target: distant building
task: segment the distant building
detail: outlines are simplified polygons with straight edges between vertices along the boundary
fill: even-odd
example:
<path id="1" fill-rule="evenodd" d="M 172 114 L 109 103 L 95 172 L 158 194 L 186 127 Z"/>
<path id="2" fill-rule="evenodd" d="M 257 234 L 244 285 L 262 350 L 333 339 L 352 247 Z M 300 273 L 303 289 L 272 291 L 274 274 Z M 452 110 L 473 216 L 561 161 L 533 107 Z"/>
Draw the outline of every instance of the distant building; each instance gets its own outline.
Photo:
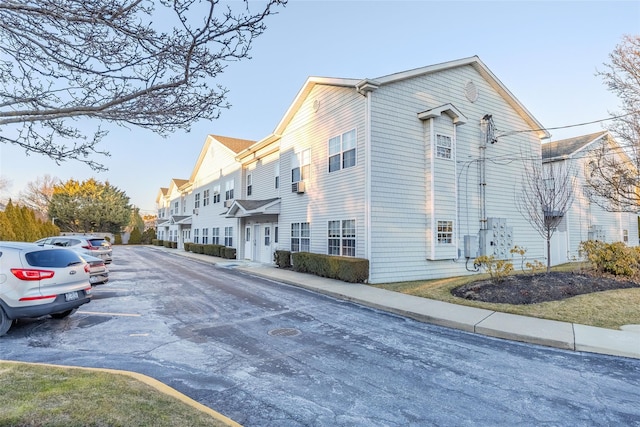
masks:
<path id="1" fill-rule="evenodd" d="M 622 242 L 630 246 L 638 246 L 639 239 L 638 226 L 638 216 L 632 213 L 618 212 L 608 212 L 590 200 L 585 190 L 586 184 L 585 174 L 589 167 L 589 163 L 601 152 L 603 144 L 607 144 L 609 153 L 626 158 L 624 152 L 609 132 L 604 131 L 552 142 L 542 145 L 543 167 L 549 167 L 558 162 L 566 163 L 576 180 L 576 184 L 574 189 L 575 199 L 568 212 L 560 223 L 551 240 L 551 256 L 552 266 L 574 260 L 579 259 L 578 249 L 581 242 L 588 240 L 597 240 L 609 243 Z"/>

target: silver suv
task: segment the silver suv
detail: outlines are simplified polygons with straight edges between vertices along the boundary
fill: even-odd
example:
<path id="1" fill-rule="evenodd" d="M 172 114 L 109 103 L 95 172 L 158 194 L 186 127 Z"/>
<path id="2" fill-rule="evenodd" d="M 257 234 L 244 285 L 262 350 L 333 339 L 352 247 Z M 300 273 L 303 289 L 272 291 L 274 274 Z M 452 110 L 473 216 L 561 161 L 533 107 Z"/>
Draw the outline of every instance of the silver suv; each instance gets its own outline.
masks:
<path id="1" fill-rule="evenodd" d="M 67 248 L 82 253 L 103 259 L 106 265 L 112 262 L 112 251 L 111 244 L 102 237 L 79 235 L 67 235 L 65 236 L 58 236 L 41 239 L 35 242 L 37 244 L 46 246 L 50 245 Z"/>
<path id="2" fill-rule="evenodd" d="M 80 306 L 89 302 L 92 296 L 89 278 L 89 266 L 76 251 L 57 248 L 47 248 L 30 243 L 18 242 L 0 242 L 0 336 L 7 332 L 15 319 L 38 317 L 49 315 L 54 318 L 61 319 L 71 314 Z"/>

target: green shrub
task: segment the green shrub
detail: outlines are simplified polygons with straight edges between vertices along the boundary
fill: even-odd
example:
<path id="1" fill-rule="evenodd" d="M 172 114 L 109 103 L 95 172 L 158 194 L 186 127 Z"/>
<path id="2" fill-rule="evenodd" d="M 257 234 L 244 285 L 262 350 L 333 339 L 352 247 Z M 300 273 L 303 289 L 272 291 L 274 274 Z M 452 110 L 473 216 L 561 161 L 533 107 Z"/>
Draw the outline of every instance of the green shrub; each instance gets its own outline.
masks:
<path id="1" fill-rule="evenodd" d="M 221 250 L 221 255 L 223 258 L 230 259 L 236 259 L 236 248 L 228 247 L 223 247 L 225 248 Z"/>
<path id="2" fill-rule="evenodd" d="M 163 242 L 163 246 L 166 248 L 170 248 L 171 246 L 171 241 L 166 240 L 164 241 Z"/>
<path id="3" fill-rule="evenodd" d="M 322 277 L 326 277 L 340 280 L 351 283 L 364 283 L 368 281 L 369 269 L 369 262 L 367 259 L 337 256 L 304 252 L 296 252 L 291 254 L 292 264 L 295 271 L 314 274 Z"/>
<path id="4" fill-rule="evenodd" d="M 155 241 L 157 246 L 164 246 L 164 240 L 160 239 L 156 239 Z"/>
<path id="5" fill-rule="evenodd" d="M 184 245 L 184 250 L 187 252 L 191 252 L 191 247 L 192 243 L 190 242 L 185 242 Z"/>
<path id="6" fill-rule="evenodd" d="M 198 254 L 203 254 L 204 252 L 204 246 L 203 244 L 193 243 L 189 246 L 191 247 L 191 252 Z"/>
<path id="7" fill-rule="evenodd" d="M 152 243 L 152 240 L 156 239 L 156 235 L 155 228 L 147 228 L 142 234 L 142 238 L 141 243 L 144 244 L 148 244 Z"/>
<path id="8" fill-rule="evenodd" d="M 121 245 L 122 243 L 122 237 L 120 233 L 115 233 L 114 240 L 114 245 Z"/>
<path id="9" fill-rule="evenodd" d="M 274 261 L 279 268 L 290 268 L 291 266 L 291 251 L 277 250 L 274 253 Z"/>
<path id="10" fill-rule="evenodd" d="M 170 241 L 170 248 L 176 249 L 177 247 L 177 243 L 176 241 L 172 241 L 171 243 Z"/>
<path id="11" fill-rule="evenodd" d="M 624 242 L 607 243 L 599 241 L 589 240 L 580 243 L 579 250 L 580 256 L 586 259 L 598 273 L 607 273 L 620 276 L 632 277 L 637 276 L 640 271 L 640 251 L 636 248 L 628 247 Z"/>
<path id="12" fill-rule="evenodd" d="M 138 228 L 134 227 L 130 234 L 129 241 L 128 239 L 128 244 L 132 245 L 136 244 L 140 244 L 142 241 L 142 234 Z M 119 234 L 115 235 L 118 236 Z"/>

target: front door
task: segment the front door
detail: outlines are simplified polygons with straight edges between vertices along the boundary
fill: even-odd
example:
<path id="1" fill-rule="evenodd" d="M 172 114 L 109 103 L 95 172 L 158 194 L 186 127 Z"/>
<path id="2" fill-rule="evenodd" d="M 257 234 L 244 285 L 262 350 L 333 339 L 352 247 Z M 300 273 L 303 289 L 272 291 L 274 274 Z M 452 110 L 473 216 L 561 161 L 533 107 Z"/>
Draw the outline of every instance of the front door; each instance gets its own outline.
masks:
<path id="1" fill-rule="evenodd" d="M 261 247 L 261 255 L 260 262 L 265 263 L 273 263 L 272 254 L 272 250 L 271 246 L 272 242 L 271 231 L 271 225 L 266 223 L 263 227 L 263 233 L 262 231 L 263 239 L 258 243 Z"/>

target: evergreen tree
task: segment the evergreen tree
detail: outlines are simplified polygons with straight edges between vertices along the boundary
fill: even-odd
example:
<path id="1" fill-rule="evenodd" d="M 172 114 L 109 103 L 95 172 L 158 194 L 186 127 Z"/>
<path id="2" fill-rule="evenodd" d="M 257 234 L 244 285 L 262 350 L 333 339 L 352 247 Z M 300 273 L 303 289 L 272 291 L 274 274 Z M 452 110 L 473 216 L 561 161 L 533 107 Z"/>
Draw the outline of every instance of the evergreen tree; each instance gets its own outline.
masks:
<path id="1" fill-rule="evenodd" d="M 62 231 L 83 232 L 102 232 L 119 233 L 123 227 L 129 223 L 131 215 L 131 208 L 129 204 L 129 197 L 122 191 L 106 182 L 104 184 L 92 178 L 83 182 L 79 182 L 72 179 L 55 187 L 49 206 L 49 216 L 56 219 L 56 223 Z"/>
<path id="2" fill-rule="evenodd" d="M 0 240 L 7 241 L 16 241 L 16 236 L 14 232 L 12 224 L 5 212 L 0 212 Z"/>

